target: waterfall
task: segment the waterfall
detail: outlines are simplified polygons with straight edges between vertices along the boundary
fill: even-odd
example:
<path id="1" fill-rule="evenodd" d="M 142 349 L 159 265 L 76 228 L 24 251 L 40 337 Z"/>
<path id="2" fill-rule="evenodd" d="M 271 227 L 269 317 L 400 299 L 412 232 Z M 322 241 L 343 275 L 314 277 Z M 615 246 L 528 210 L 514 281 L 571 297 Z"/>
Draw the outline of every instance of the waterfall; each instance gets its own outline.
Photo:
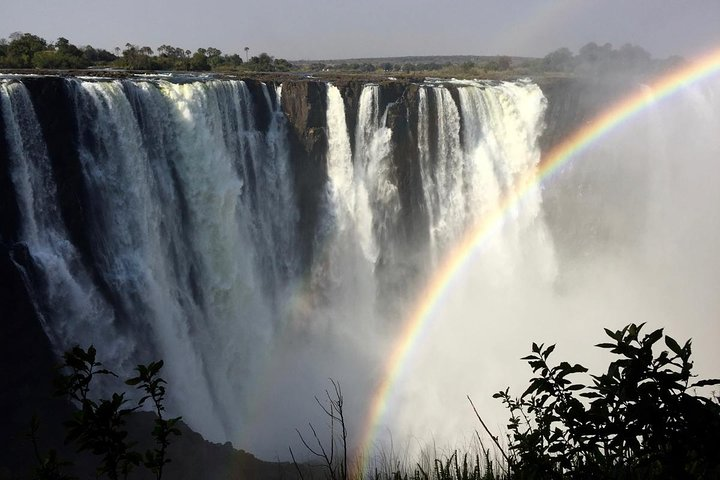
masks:
<path id="1" fill-rule="evenodd" d="M 357 125 L 355 135 L 355 150 L 353 158 L 358 187 L 356 193 L 359 204 L 363 206 L 367 204 L 369 208 L 362 208 L 360 219 L 362 229 L 360 233 L 364 251 L 368 258 L 376 261 L 383 248 L 391 242 L 388 226 L 399 213 L 399 203 L 397 187 L 392 175 L 390 159 L 391 151 L 391 130 L 386 126 L 387 110 L 380 112 L 380 87 L 376 85 L 366 85 L 362 90 L 359 101 Z"/>
<path id="2" fill-rule="evenodd" d="M 78 163 L 83 224 L 77 246 L 63 219 L 72 213 L 58 200 L 55 167 L 28 91 L 20 80 L 2 80 L 0 102 L 13 183 L 23 225 L 16 240 L 26 245 L 35 267 L 21 266 L 45 329 L 58 352 L 76 344 L 95 344 L 105 363 L 124 375 L 137 363 L 163 358 L 170 392 L 168 408 L 211 441 L 232 441 L 269 455 L 286 428 L 301 424 L 313 414 L 292 404 L 300 397 L 312 399 L 319 382 L 330 376 L 353 380 L 349 390 L 364 400 L 374 383 L 403 311 L 380 308 L 389 301 L 408 309 L 417 288 L 396 280 L 409 272 L 419 286 L 483 214 L 493 211 L 521 177 L 537 169 L 545 99 L 537 87 L 529 83 L 429 82 L 418 85 L 416 104 L 375 84 L 362 85 L 349 103 L 336 85 L 326 84 L 324 121 L 327 149 L 322 157 L 328 172 L 317 195 L 319 218 L 309 267 L 299 261 L 303 217 L 298 201 L 298 170 L 288 118 L 282 108 L 283 86 L 235 80 L 171 81 L 166 79 L 98 80 L 71 78 L 61 81 L 70 101 L 75 135 L 73 156 L 62 161 Z M 464 288 L 473 293 L 531 270 L 542 284 L 552 284 L 556 267 L 552 242 L 545 224 L 540 190 L 529 191 L 514 209 Z M 416 114 L 417 126 L 408 124 L 409 158 L 400 158 L 393 117 Z M 410 225 L 404 238 L 399 237 L 400 225 Z M 427 218 L 416 225 L 406 219 Z"/>
<path id="3" fill-rule="evenodd" d="M 86 202 L 90 251 L 80 253 L 71 242 L 60 215 L 48 155 L 25 87 L 19 81 L 2 83 L 2 113 L 13 163 L 12 172 L 22 211 L 23 227 L 21 235 L 44 278 L 28 279 L 46 323 L 45 328 L 59 352 L 77 343 L 97 345 L 106 363 L 127 374 L 133 363 L 159 357 L 166 360 L 166 375 L 175 392 L 170 401 L 171 408 L 210 439 L 235 438 L 243 420 L 236 413 L 247 380 L 256 373 L 255 365 L 262 361 L 276 326 L 278 302 L 298 268 L 295 241 L 297 215 L 291 178 L 286 119 L 280 109 L 279 92 L 262 85 L 260 97 L 254 99 L 244 82 L 214 82 L 179 84 L 166 82 L 88 81 L 70 79 L 66 84 L 72 93 L 78 128 L 77 153 L 89 198 Z M 270 120 L 265 132 L 255 126 L 255 109 L 266 109 Z M 99 278 L 94 280 L 82 267 L 88 263 Z"/>
<path id="4" fill-rule="evenodd" d="M 59 352 L 82 339 L 88 343 L 100 343 L 108 346 L 107 357 L 114 363 L 124 363 L 133 345 L 132 340 L 115 329 L 113 313 L 94 284 L 89 273 L 83 265 L 80 254 L 70 240 L 58 209 L 57 190 L 42 132 L 27 90 L 22 83 L 2 81 L 0 85 L 0 101 L 9 149 L 11 178 L 16 190 L 22 222 L 18 240 L 26 246 L 34 264 L 31 271 L 24 270 L 27 284 L 46 333 Z"/>
<path id="5" fill-rule="evenodd" d="M 501 207 L 503 196 L 516 189 L 521 178 L 534 175 L 541 157 L 536 138 L 541 130 L 545 99 L 537 86 L 504 82 L 496 86 L 476 82 L 455 82 L 450 85 L 429 85 L 421 87 L 418 98 L 418 152 L 425 207 L 429 222 L 430 253 L 434 263 L 462 236 L 466 229 Z M 552 242 L 543 218 L 539 186 L 524 193 L 522 201 L 510 210 L 502 232 L 491 242 L 492 254 L 486 256 L 493 265 L 486 265 L 487 270 L 499 275 L 512 276 L 512 269 L 530 260 L 537 263 L 538 272 L 546 281 L 554 278 L 557 269 Z M 450 92 L 451 87 L 457 90 L 458 103 Z"/>
<path id="6" fill-rule="evenodd" d="M 337 218 L 337 227 L 340 232 L 345 231 L 356 222 L 356 187 L 354 179 L 352 155 L 343 99 L 338 88 L 331 84 L 327 85 L 327 101 L 328 105 L 327 114 L 328 147 L 327 162 L 331 204 Z M 369 219 L 367 213 L 358 215 L 363 217 L 364 222 L 361 227 L 361 241 L 365 246 L 366 252 L 369 247 L 371 233 Z M 367 205 L 357 207 L 367 211 Z"/>
<path id="7" fill-rule="evenodd" d="M 325 287 L 332 290 L 330 301 L 344 303 L 349 301 L 348 295 L 357 295 L 358 291 L 364 292 L 358 298 L 371 299 L 374 286 L 373 275 L 374 263 L 377 257 L 377 249 L 372 226 L 373 215 L 369 204 L 368 191 L 363 172 L 358 170 L 353 159 L 344 103 L 339 89 L 330 83 L 327 87 L 327 130 L 328 140 L 327 163 L 328 176 L 327 193 L 327 227 L 330 237 L 326 239 L 327 265 L 322 265 L 323 271 L 315 275 L 325 277 Z"/>

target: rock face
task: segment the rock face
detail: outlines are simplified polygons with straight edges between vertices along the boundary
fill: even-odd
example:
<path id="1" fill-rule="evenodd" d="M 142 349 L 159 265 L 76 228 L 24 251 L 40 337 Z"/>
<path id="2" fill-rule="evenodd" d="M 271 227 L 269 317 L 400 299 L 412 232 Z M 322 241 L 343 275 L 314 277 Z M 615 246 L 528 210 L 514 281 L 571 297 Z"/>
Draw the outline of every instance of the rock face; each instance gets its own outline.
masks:
<path id="1" fill-rule="evenodd" d="M 36 114 L 41 125 L 53 171 L 59 199 L 60 210 L 73 242 L 83 251 L 89 251 L 86 244 L 88 236 L 83 232 L 87 223 L 84 206 L 88 199 L 82 173 L 82 168 L 78 155 L 78 150 L 76 142 L 77 132 L 72 93 L 63 79 L 50 77 L 30 77 L 22 82 L 30 92 Z"/>
<path id="2" fill-rule="evenodd" d="M 570 258 L 576 255 L 584 255 L 585 248 L 594 248 L 588 243 L 587 238 L 635 238 L 635 229 L 643 223 L 641 216 L 642 204 L 629 196 L 647 188 L 648 176 L 641 172 L 634 176 L 628 175 L 628 169 L 618 164 L 614 155 L 607 155 L 603 162 L 573 162 L 553 177 L 552 187 L 543 191 L 543 208 L 558 250 Z M 611 77 L 607 78 L 568 78 L 544 79 L 538 83 L 548 101 L 545 116 L 545 129 L 539 140 L 542 151 L 547 152 L 554 145 L 591 120 L 602 111 L 638 89 L 641 84 L 637 78 L 627 77 Z M 627 216 L 621 221 L 619 215 L 608 216 L 608 211 L 623 211 Z M 607 209 L 607 201 L 617 202 L 617 209 Z M 562 219 L 573 219 L 570 224 Z"/>
<path id="3" fill-rule="evenodd" d="M 0 465 L 12 472 L 21 472 L 32 459 L 29 447 L 18 440 L 28 424 L 33 411 L 58 413 L 57 417 L 65 416 L 71 409 L 66 403 L 51 399 L 51 374 L 56 358 L 26 286 L 23 272 L 33 272 L 32 259 L 24 245 L 19 242 L 20 214 L 12 179 L 3 116 L 0 110 L 0 356 L 5 385 L 0 394 Z M 418 146 L 418 108 L 420 87 L 412 81 L 380 82 L 378 107 L 381 112 L 387 110 L 386 126 L 392 130 L 390 176 L 396 186 L 402 215 L 387 227 L 394 242 L 405 247 L 391 252 L 393 245 L 385 246 L 394 258 L 392 266 L 380 255 L 376 268 L 382 280 L 380 288 L 409 290 L 420 277 L 415 270 L 418 264 L 410 255 L 422 255 L 427 251 L 429 222 L 424 200 Z M 112 289 L 102 283 L 102 275 L 95 271 L 98 262 L 89 257 L 93 250 L 89 244 L 87 209 L 91 203 L 78 154 L 75 100 L 65 79 L 49 77 L 26 77 L 22 81 L 29 91 L 43 134 L 57 189 L 59 208 L 71 240 L 83 254 L 85 266 L 110 304 L 114 304 Z M 313 252 L 328 178 L 327 86 L 324 82 L 297 79 L 282 82 L 281 105 L 288 122 L 288 136 L 298 214 L 298 232 L 301 268 L 306 269 L 313 263 Z M 542 145 L 545 149 L 573 129 L 599 105 L 595 100 L 585 101 L 591 88 L 570 79 L 541 85 L 549 102 Z M 351 148 L 355 148 L 359 103 L 365 81 L 343 79 L 335 82 L 343 98 Z M 255 124 L 259 131 L 268 132 L 271 112 L 255 101 Z M 247 80 L 247 85 L 253 98 L 258 99 L 267 94 L 274 98 L 275 89 L 264 89 L 261 81 Z M 58 442 L 63 432 L 57 423 L 48 428 L 48 436 Z M 453 100 L 459 109 L 458 88 L 448 85 Z M 437 126 L 430 125 L 431 139 L 437 135 Z M 179 457 L 172 465 L 182 470 L 182 461 Z"/>
<path id="4" fill-rule="evenodd" d="M 322 83 L 303 81 L 291 81 L 283 84 L 282 105 L 290 124 L 290 141 L 294 167 L 296 192 L 300 217 L 299 233 L 301 238 L 302 264 L 306 269 L 312 262 L 312 246 L 316 229 L 318 224 L 319 208 L 322 203 L 322 196 L 327 177 L 326 155 L 327 149 L 326 115 L 327 107 L 326 85 Z"/>

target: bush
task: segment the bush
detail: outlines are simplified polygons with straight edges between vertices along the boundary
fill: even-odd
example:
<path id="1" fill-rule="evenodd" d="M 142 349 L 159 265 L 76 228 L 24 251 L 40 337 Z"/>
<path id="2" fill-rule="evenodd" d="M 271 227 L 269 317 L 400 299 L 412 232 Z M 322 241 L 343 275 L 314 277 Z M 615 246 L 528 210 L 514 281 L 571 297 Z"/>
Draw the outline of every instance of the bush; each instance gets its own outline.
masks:
<path id="1" fill-rule="evenodd" d="M 110 399 L 95 399 L 91 394 L 94 380 L 101 376 L 118 377 L 114 372 L 104 368 L 96 359 L 96 350 L 92 345 L 86 350 L 76 346 L 62 355 L 64 361 L 56 386 L 58 395 L 70 399 L 79 407 L 68 421 L 64 422 L 66 433 L 66 443 L 74 443 L 79 452 L 88 451 L 100 458 L 96 477 L 106 476 L 112 480 L 124 479 L 136 467 L 142 465 L 152 472 L 157 480 L 161 480 L 164 466 L 170 462 L 167 452 L 171 437 L 181 435 L 177 425 L 181 418 L 163 418 L 166 382 L 159 376 L 163 361 L 136 366 L 137 376 L 124 381 L 126 385 L 133 386 L 142 392 L 143 396 L 134 407 L 129 407 L 125 392 L 112 393 Z M 135 442 L 128 440 L 127 422 L 131 414 L 150 400 L 156 417 L 151 435 L 157 447 L 142 453 L 135 450 Z M 50 480 L 69 479 L 73 477 L 63 474 L 63 469 L 72 463 L 60 460 L 54 450 L 44 456 L 40 454 L 37 444 L 38 421 L 33 418 L 30 435 L 38 462 L 34 478 Z"/>
<path id="2" fill-rule="evenodd" d="M 597 344 L 620 358 L 610 363 L 606 373 L 592 376 L 592 385 L 569 381 L 569 375 L 588 372 L 585 367 L 564 362 L 552 368 L 546 361 L 556 346 L 532 345 L 532 355 L 525 357 L 536 376 L 520 398 L 511 398 L 507 389 L 493 396 L 502 400 L 511 413 L 508 438 L 510 447 L 509 466 L 515 478 L 720 478 L 720 405 L 717 398 L 696 395 L 695 388 L 720 384 L 720 380 L 704 380 L 692 382 L 691 341 L 681 346 L 670 336 L 664 336 L 665 345 L 669 348 L 654 356 L 653 347 L 664 335 L 661 328 L 639 338 L 643 325 L 632 324 L 619 331 L 605 330 L 613 342 Z"/>

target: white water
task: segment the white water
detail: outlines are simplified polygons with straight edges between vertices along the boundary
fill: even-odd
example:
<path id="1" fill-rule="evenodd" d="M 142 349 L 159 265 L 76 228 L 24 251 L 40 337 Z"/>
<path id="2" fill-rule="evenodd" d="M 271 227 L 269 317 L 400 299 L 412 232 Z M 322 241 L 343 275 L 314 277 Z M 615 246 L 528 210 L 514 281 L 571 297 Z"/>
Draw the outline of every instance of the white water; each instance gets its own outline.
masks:
<path id="1" fill-rule="evenodd" d="M 0 107 L 2 111 L 10 157 L 10 170 L 13 183 L 16 189 L 22 220 L 19 241 L 27 246 L 39 271 L 39 277 L 32 280 L 26 276 L 26 281 L 32 292 L 32 296 L 44 327 L 51 341 L 60 348 L 72 346 L 73 339 L 82 338 L 86 342 L 107 345 L 106 357 L 111 363 L 121 364 L 127 360 L 128 351 L 132 350 L 133 342 L 114 327 L 114 315 L 93 284 L 89 274 L 81 264 L 79 254 L 70 241 L 58 209 L 57 191 L 42 133 L 27 90 L 21 83 L 3 80 L 0 84 Z"/>
<path id="2" fill-rule="evenodd" d="M 212 441 L 228 440 L 267 459 L 285 458 L 288 443 L 296 446 L 294 428 L 325 421 L 314 400 L 333 377 L 344 385 L 350 433 L 359 432 L 372 389 L 380 377 L 403 315 L 380 308 L 388 298 L 408 307 L 415 301 L 413 287 L 387 288 L 382 276 L 410 270 L 419 286 L 473 223 L 495 208 L 519 178 L 536 170 L 540 155 L 537 144 L 546 107 L 541 91 L 530 83 L 435 82 L 419 86 L 418 108 L 417 157 L 409 162 L 422 180 L 413 199 L 428 220 L 411 233 L 428 244 L 405 245 L 393 235 L 404 216 L 400 199 L 400 173 L 393 160 L 392 134 L 379 85 L 366 85 L 360 94 L 355 131 L 349 131 L 344 102 L 337 87 L 327 87 L 327 180 L 310 271 L 301 271 L 297 241 L 299 219 L 286 120 L 278 102 L 283 91 L 263 85 L 254 94 L 244 82 L 66 81 L 76 107 L 79 153 L 88 198 L 84 200 L 89 252 L 79 252 L 62 221 L 50 161 L 26 88 L 14 80 L 0 83 L 0 102 L 22 221 L 21 238 L 48 281 L 27 280 L 56 349 L 94 342 L 105 362 L 127 372 L 133 362 L 164 358 L 173 411 Z M 716 246 L 720 240 L 718 172 L 719 85 L 705 82 L 658 106 L 576 159 L 543 188 L 531 189 L 507 215 L 501 228 L 465 266 L 432 317 L 392 391 L 378 441 L 387 446 L 389 431 L 399 450 L 415 451 L 433 438 L 440 447 L 470 435 L 476 427 L 464 396 L 470 393 L 495 432 L 503 432 L 505 415 L 491 394 L 511 383 L 519 394 L 530 372 L 520 360 L 532 341 L 559 342 L 556 358 L 598 365 L 602 359 L 589 346 L 602 340 L 602 327 L 649 320 L 680 339 L 693 335 L 699 366 L 720 364 L 716 349 L 719 275 Z M 256 110 L 265 111 L 269 124 L 259 125 Z"/>

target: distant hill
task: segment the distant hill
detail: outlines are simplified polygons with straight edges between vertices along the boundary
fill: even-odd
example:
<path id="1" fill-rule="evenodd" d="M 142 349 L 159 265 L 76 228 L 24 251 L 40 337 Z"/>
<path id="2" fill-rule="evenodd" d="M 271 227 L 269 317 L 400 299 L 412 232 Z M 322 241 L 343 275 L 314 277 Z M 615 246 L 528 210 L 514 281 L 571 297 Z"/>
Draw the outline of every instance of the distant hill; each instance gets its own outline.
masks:
<path id="1" fill-rule="evenodd" d="M 384 63 L 403 64 L 410 63 L 415 64 L 420 63 L 457 64 L 457 65 L 469 62 L 477 63 L 488 62 L 496 59 L 502 55 L 485 56 L 471 55 L 429 55 L 425 56 L 410 56 L 357 58 L 339 59 L 309 60 L 293 60 L 292 63 L 296 65 L 307 65 L 319 63 L 329 64 L 330 65 L 360 63 L 360 64 L 367 63 L 378 65 Z M 539 59 L 531 57 L 507 56 L 511 59 L 513 65 L 517 65 Z"/>

